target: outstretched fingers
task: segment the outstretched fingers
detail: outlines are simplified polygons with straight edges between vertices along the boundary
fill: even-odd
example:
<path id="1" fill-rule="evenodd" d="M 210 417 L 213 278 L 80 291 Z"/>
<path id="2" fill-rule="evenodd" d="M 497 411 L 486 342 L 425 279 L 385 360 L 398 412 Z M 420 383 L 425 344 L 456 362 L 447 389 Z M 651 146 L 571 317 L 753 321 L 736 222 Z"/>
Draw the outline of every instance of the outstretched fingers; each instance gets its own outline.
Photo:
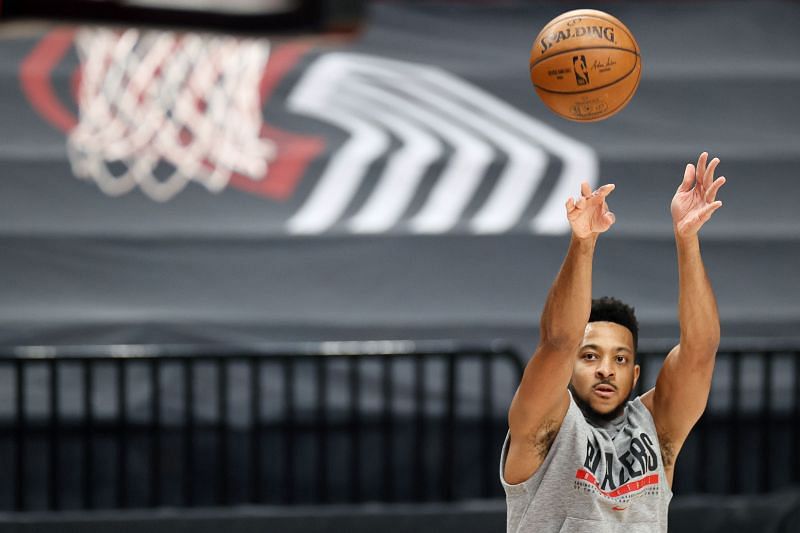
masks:
<path id="1" fill-rule="evenodd" d="M 576 199 L 572 197 L 568 198 L 565 204 L 565 207 L 568 215 L 580 210 L 584 209 L 589 205 L 598 205 L 605 202 L 605 198 L 615 189 L 615 184 L 607 184 L 600 187 L 594 191 L 592 191 L 588 182 L 581 182 L 581 195 Z"/>
<path id="2" fill-rule="evenodd" d="M 607 184 L 600 187 L 594 191 L 589 199 L 595 206 L 606 202 L 606 197 L 615 189 L 615 184 Z"/>
<path id="3" fill-rule="evenodd" d="M 615 189 L 615 185 L 613 184 L 607 184 L 598 188 L 595 192 L 598 196 L 600 196 L 604 198 L 608 196 Z"/>
<path id="4" fill-rule="evenodd" d="M 593 192 L 588 181 L 583 181 L 581 184 L 581 196 L 588 198 L 599 195 L 607 196 L 614 189 L 615 185 L 613 184 L 609 184 L 603 185 L 599 187 Z"/>
<path id="5" fill-rule="evenodd" d="M 702 177 L 702 181 L 704 189 L 708 190 L 711 186 L 713 181 L 713 176 L 716 168 L 720 162 L 719 158 L 714 158 L 708 165 Z"/>
<path id="6" fill-rule="evenodd" d="M 686 167 L 682 183 L 679 187 L 678 192 L 687 192 L 691 190 L 695 182 L 695 166 L 689 162 Z"/>
<path id="7" fill-rule="evenodd" d="M 717 193 L 722 186 L 726 183 L 726 178 L 723 176 L 721 176 L 713 182 L 708 189 L 706 193 L 705 198 L 706 202 L 711 203 L 715 201 Z"/>
<path id="8" fill-rule="evenodd" d="M 698 181 L 702 179 L 705 174 L 706 170 L 706 166 L 708 157 L 708 152 L 702 152 L 699 157 L 697 162 L 696 169 L 696 176 L 698 177 Z"/>

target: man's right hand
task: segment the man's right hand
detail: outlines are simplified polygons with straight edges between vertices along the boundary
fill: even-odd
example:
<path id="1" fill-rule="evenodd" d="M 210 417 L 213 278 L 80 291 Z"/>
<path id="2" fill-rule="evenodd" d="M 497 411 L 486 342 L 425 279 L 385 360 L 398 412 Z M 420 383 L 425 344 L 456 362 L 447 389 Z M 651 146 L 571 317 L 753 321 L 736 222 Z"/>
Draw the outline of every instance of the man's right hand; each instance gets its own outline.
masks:
<path id="1" fill-rule="evenodd" d="M 569 198 L 566 204 L 567 217 L 571 226 L 573 234 L 576 238 L 585 239 L 607 231 L 615 221 L 615 215 L 609 211 L 606 198 L 616 187 L 612 184 L 605 185 L 592 192 L 587 181 L 581 184 L 581 195 L 577 201 L 573 198 Z"/>

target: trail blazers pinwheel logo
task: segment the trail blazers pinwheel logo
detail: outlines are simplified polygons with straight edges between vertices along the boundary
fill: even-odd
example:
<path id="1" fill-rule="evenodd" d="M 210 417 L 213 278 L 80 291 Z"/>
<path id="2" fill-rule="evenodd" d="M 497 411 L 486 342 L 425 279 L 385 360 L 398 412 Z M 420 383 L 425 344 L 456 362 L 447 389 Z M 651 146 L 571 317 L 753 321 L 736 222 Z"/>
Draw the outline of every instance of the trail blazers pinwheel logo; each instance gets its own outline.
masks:
<path id="1" fill-rule="evenodd" d="M 493 96 L 439 68 L 353 53 L 330 53 L 319 58 L 307 70 L 288 99 L 289 110 L 332 123 L 348 133 L 348 140 L 331 158 L 309 197 L 287 223 L 292 234 L 320 234 L 339 224 L 352 233 L 380 233 L 401 226 L 411 233 L 432 234 L 447 232 L 457 227 L 475 234 L 503 233 L 521 225 L 537 233 L 560 233 L 567 229 L 563 208 L 564 199 L 579 189 L 580 180 L 597 181 L 597 158 L 592 149 L 527 116 Z M 522 220 L 551 164 L 561 165 L 557 178 L 531 220 Z M 386 158 L 367 198 L 356 212 L 342 219 L 375 166 L 382 158 Z M 433 171 L 434 175 L 420 206 L 412 211 L 412 203 Z M 471 204 L 479 206 L 467 219 L 464 215 Z M 484 187 L 495 169 L 491 187 Z"/>

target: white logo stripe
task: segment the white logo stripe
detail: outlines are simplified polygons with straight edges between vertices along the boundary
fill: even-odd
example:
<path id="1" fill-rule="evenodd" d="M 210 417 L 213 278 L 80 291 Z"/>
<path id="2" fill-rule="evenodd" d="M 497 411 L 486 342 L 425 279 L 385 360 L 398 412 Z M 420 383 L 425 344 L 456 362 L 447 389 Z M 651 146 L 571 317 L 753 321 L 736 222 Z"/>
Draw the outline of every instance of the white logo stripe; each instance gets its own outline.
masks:
<path id="1" fill-rule="evenodd" d="M 451 76 L 434 69 L 427 69 L 419 73 L 425 80 L 457 95 L 471 106 L 481 109 L 488 115 L 559 157 L 563 165 L 558 181 L 543 207 L 531 223 L 531 227 L 538 233 L 556 234 L 566 232 L 569 228 L 564 212 L 563 204 L 570 195 L 575 195 L 580 188 L 580 182 L 585 180 L 594 188 L 598 181 L 598 163 L 596 154 L 591 147 L 565 135 L 542 122 L 535 120 L 490 94 L 458 79 L 452 80 Z"/>
<path id="2" fill-rule="evenodd" d="M 424 122 L 435 131 L 439 133 L 453 146 L 454 150 L 426 202 L 418 213 L 409 221 L 411 232 L 427 234 L 443 233 L 451 229 L 458 221 L 462 212 L 475 194 L 482 181 L 489 166 L 494 158 L 494 150 L 489 143 L 468 129 L 454 126 L 449 119 L 413 103 L 409 105 L 408 100 L 396 97 L 389 97 L 395 107 L 402 108 L 404 113 L 424 117 Z M 415 96 L 425 95 L 425 91 L 417 89 L 416 82 L 418 71 L 427 67 L 410 67 L 404 63 L 378 61 L 362 56 L 354 64 L 355 68 L 378 75 L 380 79 L 392 79 L 392 85 L 403 92 L 410 92 Z M 441 112 L 441 108 L 435 106 L 435 110 Z M 388 63 L 393 68 L 384 68 Z"/>
<path id="3" fill-rule="evenodd" d="M 518 221 L 533 195 L 546 170 L 547 158 L 545 154 L 540 148 L 499 126 L 496 121 L 489 120 L 474 112 L 468 107 L 454 104 L 451 98 L 441 96 L 442 92 L 425 88 L 418 84 L 408 84 L 404 88 L 437 108 L 449 114 L 451 119 L 463 122 L 475 130 L 481 132 L 507 151 L 510 160 L 501 174 L 492 194 L 470 224 L 475 233 L 500 233 L 508 230 Z M 462 82 L 456 80 L 449 80 L 449 88 Z"/>
<path id="4" fill-rule="evenodd" d="M 388 230 L 400 220 L 430 165 L 444 154 L 444 148 L 441 141 L 419 125 L 403 118 L 403 114 L 394 109 L 388 102 L 384 91 L 358 83 L 350 83 L 338 98 L 339 102 L 355 113 L 362 112 L 397 135 L 403 144 L 390 158 L 386 168 L 365 205 L 353 216 L 348 225 L 354 233 L 378 233 Z"/>
<path id="5" fill-rule="evenodd" d="M 332 108 L 336 99 L 327 94 L 338 86 L 330 81 L 337 77 L 340 66 L 335 54 L 331 54 L 308 69 L 307 73 L 290 97 L 288 103 L 291 110 L 331 122 L 349 133 L 349 139 L 334 155 L 306 201 L 287 223 L 289 232 L 297 234 L 312 234 L 324 232 L 339 219 L 361 184 L 370 164 L 386 152 L 389 147 L 389 138 L 383 129 L 379 128 L 349 112 Z"/>
<path id="6" fill-rule="evenodd" d="M 361 84 L 356 91 L 378 98 L 406 117 L 424 124 L 432 129 L 451 145 L 454 150 L 440 176 L 432 195 L 439 197 L 428 199 L 428 213 L 420 213 L 410 221 L 412 231 L 420 233 L 440 233 L 448 230 L 457 222 L 459 215 L 478 187 L 493 157 L 493 153 L 488 143 L 449 123 L 436 114 L 414 102 L 381 89 Z"/>

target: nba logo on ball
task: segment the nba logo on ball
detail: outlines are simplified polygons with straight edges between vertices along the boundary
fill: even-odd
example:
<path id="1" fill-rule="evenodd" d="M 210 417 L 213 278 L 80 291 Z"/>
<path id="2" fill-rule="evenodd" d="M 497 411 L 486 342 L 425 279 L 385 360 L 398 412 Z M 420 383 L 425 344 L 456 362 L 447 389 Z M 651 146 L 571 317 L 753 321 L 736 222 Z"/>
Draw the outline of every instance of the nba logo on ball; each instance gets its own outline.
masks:
<path id="1" fill-rule="evenodd" d="M 567 12 L 550 21 L 541 31 L 534 42 L 530 55 L 529 67 L 531 80 L 539 97 L 553 112 L 567 119 L 584 122 L 601 120 L 609 117 L 620 111 L 631 99 L 639 84 L 641 69 L 641 59 L 639 47 L 631 33 L 618 19 L 602 11 L 584 9 Z"/>
<path id="2" fill-rule="evenodd" d="M 579 56 L 573 56 L 573 69 L 576 77 L 576 81 L 578 85 L 586 85 L 589 83 L 589 79 L 585 55 Z"/>

